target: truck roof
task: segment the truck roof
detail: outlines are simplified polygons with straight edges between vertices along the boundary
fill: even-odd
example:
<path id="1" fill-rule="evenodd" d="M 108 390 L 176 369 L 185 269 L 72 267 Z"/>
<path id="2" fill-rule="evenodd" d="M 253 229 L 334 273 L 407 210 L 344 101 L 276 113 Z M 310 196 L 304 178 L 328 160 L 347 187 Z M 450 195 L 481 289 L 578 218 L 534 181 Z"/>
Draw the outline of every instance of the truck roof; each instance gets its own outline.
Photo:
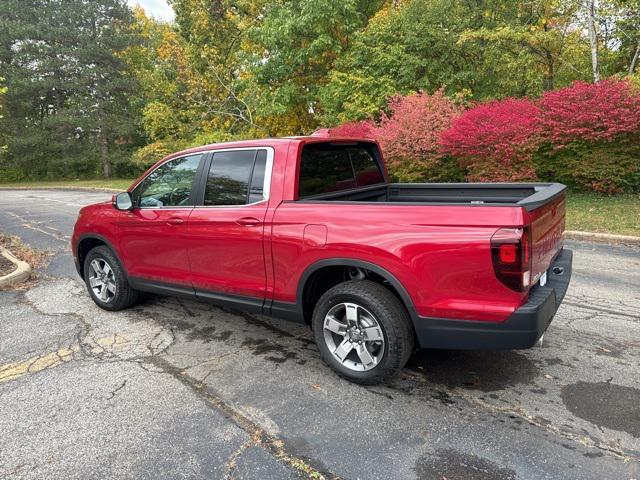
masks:
<path id="1" fill-rule="evenodd" d="M 333 137 L 323 132 L 317 134 L 306 136 L 295 136 L 257 139 L 214 143 L 182 150 L 171 154 L 161 160 L 162 161 L 188 154 L 225 148 L 261 147 L 272 146 L 279 144 L 303 143 L 332 142 L 376 142 L 372 139 L 353 137 Z"/>

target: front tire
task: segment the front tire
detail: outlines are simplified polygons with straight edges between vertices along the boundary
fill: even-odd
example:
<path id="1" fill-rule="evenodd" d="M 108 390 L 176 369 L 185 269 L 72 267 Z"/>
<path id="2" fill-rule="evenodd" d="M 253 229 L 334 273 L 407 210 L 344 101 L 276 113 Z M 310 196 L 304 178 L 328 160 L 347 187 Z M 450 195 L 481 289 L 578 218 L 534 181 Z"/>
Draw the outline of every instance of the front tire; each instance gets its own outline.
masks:
<path id="1" fill-rule="evenodd" d="M 324 362 L 339 374 L 351 381 L 361 384 L 374 384 L 386 381 L 402 369 L 413 351 L 414 341 L 413 331 L 406 310 L 398 298 L 382 285 L 368 280 L 352 280 L 334 286 L 321 297 L 315 307 L 312 322 L 315 339 Z"/>
<path id="2" fill-rule="evenodd" d="M 129 284 L 122 266 L 112 250 L 103 245 L 94 248 L 88 252 L 83 264 L 84 278 L 89 293 L 95 303 L 101 308 L 110 311 L 117 311 L 130 307 L 138 300 L 138 291 L 134 290 Z"/>

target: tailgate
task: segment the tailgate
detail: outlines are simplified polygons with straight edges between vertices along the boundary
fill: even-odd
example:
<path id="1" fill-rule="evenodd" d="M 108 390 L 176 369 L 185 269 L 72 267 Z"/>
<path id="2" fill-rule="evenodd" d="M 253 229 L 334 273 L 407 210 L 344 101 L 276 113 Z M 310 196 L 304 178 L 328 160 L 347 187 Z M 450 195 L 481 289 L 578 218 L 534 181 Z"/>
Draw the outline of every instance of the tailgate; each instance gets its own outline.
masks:
<path id="1" fill-rule="evenodd" d="M 529 212 L 532 244 L 531 275 L 531 285 L 536 284 L 541 276 L 546 272 L 557 254 L 562 249 L 563 239 L 563 235 L 565 228 L 566 196 L 564 193 L 550 200 L 546 203 Z"/>

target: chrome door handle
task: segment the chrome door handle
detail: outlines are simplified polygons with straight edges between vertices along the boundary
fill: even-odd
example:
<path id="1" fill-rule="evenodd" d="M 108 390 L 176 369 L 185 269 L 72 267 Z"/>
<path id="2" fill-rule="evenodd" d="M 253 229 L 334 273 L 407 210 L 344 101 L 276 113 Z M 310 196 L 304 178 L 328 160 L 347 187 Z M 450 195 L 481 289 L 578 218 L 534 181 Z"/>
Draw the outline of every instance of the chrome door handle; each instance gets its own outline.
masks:
<path id="1" fill-rule="evenodd" d="M 236 219 L 236 223 L 243 226 L 256 226 L 260 224 L 261 223 L 259 219 L 252 217 L 244 217 L 237 220 Z"/>

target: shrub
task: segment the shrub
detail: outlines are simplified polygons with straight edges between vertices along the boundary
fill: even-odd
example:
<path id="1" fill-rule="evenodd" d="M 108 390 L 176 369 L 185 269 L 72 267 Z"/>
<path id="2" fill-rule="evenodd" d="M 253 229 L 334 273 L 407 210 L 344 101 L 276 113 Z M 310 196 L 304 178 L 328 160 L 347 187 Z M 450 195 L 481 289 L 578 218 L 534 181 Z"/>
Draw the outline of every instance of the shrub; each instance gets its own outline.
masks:
<path id="1" fill-rule="evenodd" d="M 354 122 L 348 122 L 329 129 L 330 136 L 341 137 L 371 138 L 374 138 L 373 132 L 375 125 L 370 121 L 358 121 Z"/>
<path id="2" fill-rule="evenodd" d="M 382 112 L 380 123 L 372 128 L 372 135 L 379 141 L 389 167 L 390 173 L 400 180 L 405 181 L 431 180 L 439 177 L 439 170 L 444 166 L 446 155 L 440 150 L 438 141 L 442 132 L 450 127 L 454 118 L 461 114 L 462 108 L 446 97 L 442 89 L 431 95 L 420 92 L 403 97 L 397 96 L 390 98 L 388 106 L 388 113 Z"/>
<path id="3" fill-rule="evenodd" d="M 388 112 L 381 112 L 381 120 L 377 125 L 371 120 L 350 122 L 328 129 L 331 136 L 374 138 L 380 143 L 390 174 L 395 180 L 404 182 L 421 181 L 460 181 L 464 179 L 464 172 L 455 160 L 440 152 L 438 141 L 441 132 L 450 126 L 453 118 L 460 114 L 463 109 L 446 96 L 441 89 L 431 95 L 421 92 L 405 96 L 394 96 L 389 100 Z"/>
<path id="4" fill-rule="evenodd" d="M 0 165 L 0 183 L 17 182 L 27 180 L 28 178 L 24 171 L 22 169 L 10 166 L 5 167 Z"/>
<path id="5" fill-rule="evenodd" d="M 557 180 L 580 189 L 612 194 L 640 190 L 640 91 L 629 80 L 609 79 L 593 84 L 575 82 L 572 86 L 545 94 L 540 101 L 540 124 L 545 142 L 538 155 L 537 170 L 542 179 Z"/>
<path id="6" fill-rule="evenodd" d="M 382 112 L 379 125 L 369 121 L 351 122 L 329 130 L 332 136 L 373 137 L 380 142 L 392 176 L 398 181 L 519 181 L 536 180 L 559 181 L 578 189 L 610 194 L 640 191 L 640 81 L 610 79 L 594 84 L 576 82 L 569 87 L 547 93 L 537 102 L 527 99 L 508 99 L 477 104 L 464 111 L 440 91 L 430 95 L 424 93 L 392 97 L 387 113 Z"/>
<path id="7" fill-rule="evenodd" d="M 452 126 L 440 135 L 440 144 L 442 151 L 458 158 L 468 169 L 467 179 L 471 181 L 516 181 L 531 180 L 536 178 L 533 162 L 533 155 L 538 148 L 540 128 L 538 118 L 539 108 L 529 99 L 506 99 L 499 101 L 492 101 L 478 105 L 466 111 L 452 122 Z"/>
<path id="8" fill-rule="evenodd" d="M 611 195 L 626 192 L 640 192 L 640 141 L 632 136 L 622 136 L 611 142 L 583 142 L 575 141 L 561 149 L 555 148 L 547 143 L 536 156 L 536 170 L 540 179 L 547 181 L 558 181 L 580 190 L 587 190 Z"/>
<path id="9" fill-rule="evenodd" d="M 424 163 L 419 160 L 414 160 L 410 159 L 406 161 L 396 163 L 390 168 L 389 173 L 393 181 L 400 182 L 465 182 L 467 175 L 467 170 L 460 164 L 456 158 L 448 156 L 441 156 L 436 163 L 425 170 Z"/>
<path id="10" fill-rule="evenodd" d="M 561 148 L 573 142 L 611 142 L 621 135 L 640 133 L 640 93 L 634 90 L 629 80 L 607 79 L 594 84 L 575 82 L 569 87 L 545 93 L 540 102 L 540 124 L 546 140 L 557 148 Z"/>

